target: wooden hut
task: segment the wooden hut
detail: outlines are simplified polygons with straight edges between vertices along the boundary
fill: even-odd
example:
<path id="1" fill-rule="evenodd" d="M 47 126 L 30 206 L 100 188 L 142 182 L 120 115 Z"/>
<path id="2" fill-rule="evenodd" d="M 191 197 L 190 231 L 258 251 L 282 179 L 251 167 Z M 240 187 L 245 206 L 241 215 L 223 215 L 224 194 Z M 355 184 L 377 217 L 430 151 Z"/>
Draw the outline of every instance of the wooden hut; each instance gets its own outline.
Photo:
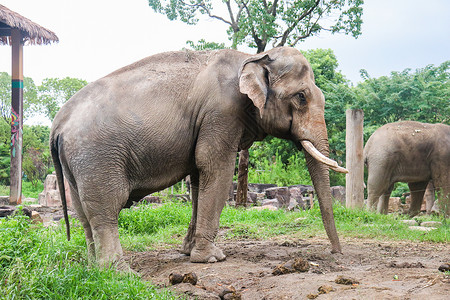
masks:
<path id="1" fill-rule="evenodd" d="M 23 116 L 23 45 L 35 45 L 48 44 L 59 41 L 57 36 L 51 31 L 46 29 L 26 18 L 0 4 L 0 45 L 10 45 L 12 48 L 12 67 L 11 120 L 11 158 L 10 181 L 10 198 L 9 202 L 13 205 L 21 203 L 22 189 L 22 138 Z"/>

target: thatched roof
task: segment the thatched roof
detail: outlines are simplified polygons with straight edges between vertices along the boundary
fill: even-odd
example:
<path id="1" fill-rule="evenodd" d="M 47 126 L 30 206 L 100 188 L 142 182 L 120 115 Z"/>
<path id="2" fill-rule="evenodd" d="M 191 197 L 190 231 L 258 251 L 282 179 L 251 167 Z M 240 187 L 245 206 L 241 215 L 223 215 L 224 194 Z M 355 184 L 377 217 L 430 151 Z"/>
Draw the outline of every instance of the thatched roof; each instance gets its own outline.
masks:
<path id="1" fill-rule="evenodd" d="M 28 44 L 49 44 L 52 42 L 58 42 L 59 40 L 55 33 L 45 28 L 44 28 L 28 19 L 13 11 L 0 4 L 0 44 L 10 44 L 10 37 L 11 28 L 19 28 L 22 32 L 24 41 Z"/>

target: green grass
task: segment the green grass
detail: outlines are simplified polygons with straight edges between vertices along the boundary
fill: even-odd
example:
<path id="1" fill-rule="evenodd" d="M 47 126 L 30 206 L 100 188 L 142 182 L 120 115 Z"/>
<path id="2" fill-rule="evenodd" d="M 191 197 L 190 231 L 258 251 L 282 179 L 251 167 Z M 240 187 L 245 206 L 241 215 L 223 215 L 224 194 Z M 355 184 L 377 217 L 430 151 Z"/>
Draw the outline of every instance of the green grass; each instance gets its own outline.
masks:
<path id="1" fill-rule="evenodd" d="M 88 263 L 83 230 L 76 220 L 72 220 L 71 241 L 66 241 L 64 226 L 45 228 L 41 225 L 31 225 L 27 217 L 19 216 L 8 219 L 0 219 L 0 294 L 2 299 L 178 299 L 167 290 L 157 288 L 135 276 L 118 273 L 108 269 L 100 269 Z M 221 217 L 222 240 L 239 239 L 305 239 L 316 236 L 326 238 L 319 209 L 316 207 L 308 211 L 293 212 L 264 210 L 238 209 L 226 206 Z M 159 206 L 141 205 L 129 210 L 123 210 L 119 217 L 119 227 L 122 245 L 126 250 L 139 251 L 163 247 L 170 247 L 181 244 L 189 223 L 191 214 L 191 203 L 169 202 Z M 336 202 L 334 209 L 337 229 L 340 237 L 365 238 L 383 240 L 405 240 L 450 243 L 450 229 L 448 225 L 444 225 L 435 230 L 428 232 L 413 231 L 400 221 L 407 216 L 395 215 L 382 215 L 362 210 L 347 209 Z M 436 217 L 420 216 L 419 221 L 440 220 Z"/>
<path id="2" fill-rule="evenodd" d="M 64 227 L 50 228 L 45 228 L 41 225 L 31 225 L 27 217 L 20 216 L 8 219 L 0 219 L 0 293 L 2 299 L 178 299 L 167 290 L 159 289 L 135 276 L 116 272 L 110 269 L 100 269 L 87 263 L 86 256 L 86 249 L 83 230 L 79 226 L 72 226 L 72 239 L 69 243 L 65 238 Z"/>
<path id="3" fill-rule="evenodd" d="M 319 236 L 326 237 L 319 208 L 315 206 L 312 210 L 296 212 L 242 209 L 226 206 L 222 212 L 220 224 L 225 233 L 221 238 L 226 239 L 265 239 L 283 236 L 289 236 L 297 238 L 307 238 L 311 236 Z M 135 209 L 122 211 L 119 220 L 122 244 L 130 250 L 141 250 L 164 246 L 171 246 L 182 243 L 182 239 L 186 233 L 191 214 L 191 207 L 190 203 L 174 202 L 169 202 L 159 207 L 154 207 L 147 205 L 140 205 Z M 414 231 L 400 221 L 408 218 L 407 216 L 394 214 L 386 215 L 361 210 L 347 209 L 339 203 L 335 203 L 334 212 L 337 230 L 340 236 L 386 240 L 408 240 L 415 241 L 450 242 L 450 229 L 448 225 L 442 226 L 435 230 L 428 232 Z M 443 221 L 437 216 L 420 216 L 419 221 Z"/>
<path id="4" fill-rule="evenodd" d="M 43 182 L 38 182 L 34 187 L 31 182 L 23 180 L 22 183 L 22 194 L 27 198 L 33 198 L 38 199 L 38 195 L 43 191 L 44 187 L 44 186 Z M 9 195 L 10 193 L 10 186 L 0 185 L 0 195 Z"/>

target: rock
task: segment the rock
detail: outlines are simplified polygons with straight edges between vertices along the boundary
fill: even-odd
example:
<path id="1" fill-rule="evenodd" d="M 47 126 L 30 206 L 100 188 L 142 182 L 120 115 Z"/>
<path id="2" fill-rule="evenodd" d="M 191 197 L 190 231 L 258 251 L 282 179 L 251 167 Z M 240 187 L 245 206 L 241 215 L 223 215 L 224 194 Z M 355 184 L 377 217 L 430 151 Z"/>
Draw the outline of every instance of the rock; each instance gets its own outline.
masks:
<path id="1" fill-rule="evenodd" d="M 341 203 L 341 204 L 345 206 L 346 202 L 346 188 L 343 186 L 335 186 L 331 187 L 331 194 L 333 198 Z"/>
<path id="2" fill-rule="evenodd" d="M 146 196 L 139 201 L 139 202 L 143 201 L 141 202 L 150 203 L 158 203 L 158 204 L 162 203 L 161 197 L 157 196 L 148 195 Z"/>
<path id="3" fill-rule="evenodd" d="M 52 207 L 58 206 L 62 206 L 60 194 L 57 184 L 57 180 L 56 173 L 48 174 L 44 182 L 44 188 L 43 192 L 39 194 L 38 200 L 40 205 Z M 72 201 L 71 199 L 69 185 L 66 179 L 64 179 L 65 192 L 66 198 L 66 202 L 68 207 L 72 207 Z"/>
<path id="4" fill-rule="evenodd" d="M 401 198 L 399 197 L 390 197 L 388 207 L 388 211 L 389 213 L 398 212 L 401 206 Z"/>
<path id="5" fill-rule="evenodd" d="M 442 226 L 442 222 L 434 221 L 425 221 L 427 222 L 423 222 L 419 225 L 425 227 L 436 227 L 434 228 Z"/>
<path id="6" fill-rule="evenodd" d="M 417 230 L 427 232 L 433 230 L 438 228 L 431 227 L 415 226 L 409 226 L 409 229 L 413 230 Z"/>
<path id="7" fill-rule="evenodd" d="M 305 210 L 306 208 L 306 202 L 304 201 L 300 187 L 294 186 L 289 188 L 290 200 L 289 209 L 294 202 L 296 207 L 297 205 L 299 209 L 301 209 Z"/>
<path id="8" fill-rule="evenodd" d="M 310 299 L 315 299 L 320 295 L 311 293 L 307 295 L 307 298 Z"/>
<path id="9" fill-rule="evenodd" d="M 287 187 L 275 187 L 267 189 L 266 190 L 265 192 L 268 199 L 277 199 L 279 203 L 280 207 L 287 207 L 289 206 L 290 198 L 289 188 Z"/>
<path id="10" fill-rule="evenodd" d="M 348 285 L 359 284 L 359 280 L 358 282 L 356 279 L 349 277 L 344 277 L 343 275 L 339 275 L 335 280 L 335 283 L 340 284 Z"/>
<path id="11" fill-rule="evenodd" d="M 302 194 L 302 195 L 306 195 L 310 193 L 314 193 L 315 191 L 313 187 L 313 186 L 308 185 L 304 185 L 298 184 L 300 185 L 292 185 L 287 188 L 297 187 L 301 189 L 300 190 Z"/>
<path id="12" fill-rule="evenodd" d="M 276 187 L 278 186 L 275 184 L 267 184 L 253 183 L 249 183 L 248 185 L 248 189 L 250 192 L 261 193 L 265 192 L 266 189 Z"/>
<path id="13" fill-rule="evenodd" d="M 280 207 L 280 204 L 278 200 L 276 199 L 266 199 L 262 201 L 262 206 L 266 206 L 270 205 L 275 207 L 278 208 Z"/>
<path id="14" fill-rule="evenodd" d="M 417 221 L 415 220 L 401 220 L 401 222 L 407 224 L 405 225 L 414 226 L 418 225 Z"/>
<path id="15" fill-rule="evenodd" d="M 9 205 L 9 196 L 0 196 L 0 206 Z"/>
<path id="16" fill-rule="evenodd" d="M 249 203 L 256 203 L 257 201 L 258 196 L 256 192 L 250 192 L 250 190 L 247 194 L 248 198 L 247 196 L 248 199 L 247 199 Z"/>
<path id="17" fill-rule="evenodd" d="M 438 201 L 435 201 L 430 211 L 430 215 L 431 213 L 438 214 L 440 213 L 439 203 Z"/>
<path id="18" fill-rule="evenodd" d="M 34 198 L 26 198 L 23 200 L 23 204 L 26 205 L 34 204 L 38 202 L 38 200 Z"/>
<path id="19" fill-rule="evenodd" d="M 34 224 L 43 223 L 43 220 L 40 215 L 37 211 L 32 211 L 31 214 L 32 223 Z"/>
<path id="20" fill-rule="evenodd" d="M 7 205 L 3 205 L 5 206 L 0 206 L 0 217 L 4 217 L 13 216 L 16 212 L 18 208 L 17 206 Z M 22 211 L 24 215 L 29 217 L 30 219 L 32 215 L 32 214 L 31 210 L 26 207 L 22 207 Z"/>

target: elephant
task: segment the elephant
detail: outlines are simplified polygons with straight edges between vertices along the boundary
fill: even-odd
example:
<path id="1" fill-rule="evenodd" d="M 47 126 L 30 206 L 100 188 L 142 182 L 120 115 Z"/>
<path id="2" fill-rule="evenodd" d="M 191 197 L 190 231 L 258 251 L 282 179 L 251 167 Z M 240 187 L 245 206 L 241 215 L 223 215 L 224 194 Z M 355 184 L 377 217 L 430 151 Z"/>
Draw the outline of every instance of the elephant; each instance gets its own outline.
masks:
<path id="1" fill-rule="evenodd" d="M 192 217 L 180 252 L 190 256 L 190 262 L 214 262 L 224 260 L 226 255 L 214 243 L 219 227 L 219 218 L 231 187 L 237 151 L 249 148 L 253 142 L 269 135 L 294 141 L 299 150 L 304 150 L 308 168 L 317 193 L 325 229 L 331 243 L 333 253 L 342 252 L 334 221 L 329 180 L 329 168 L 342 173 L 347 171 L 328 158 L 329 147 L 324 114 L 325 99 L 320 89 L 316 86 L 311 66 L 298 50 L 288 47 L 280 47 L 254 56 L 236 50 L 178 51 L 156 54 L 122 68 L 84 87 L 63 105 L 53 121 L 50 138 L 50 147 L 60 189 L 64 191 L 63 177 L 67 178 L 74 207 L 85 232 L 89 257 L 103 267 L 114 263 L 117 269 L 124 267 L 123 252 L 119 241 L 118 216 L 122 208 L 127 208 L 144 196 L 171 186 L 190 174 L 192 199 Z M 61 194 L 62 203 L 66 211 L 65 196 Z M 68 239 L 70 230 L 66 219 Z"/>
<path id="2" fill-rule="evenodd" d="M 368 173 L 367 187 L 368 191 L 367 207 L 373 209 L 377 202 L 377 212 L 387 214 L 390 195 L 396 182 L 407 182 L 410 189 L 411 195 L 411 205 L 408 213 L 412 217 L 419 213 L 425 191 L 429 182 L 432 181 L 442 200 L 439 204 L 447 217 L 450 211 L 450 126 L 443 124 L 431 124 L 412 121 L 403 121 L 387 124 L 377 129 L 369 138 L 364 148 L 364 161 L 367 167 Z"/>

